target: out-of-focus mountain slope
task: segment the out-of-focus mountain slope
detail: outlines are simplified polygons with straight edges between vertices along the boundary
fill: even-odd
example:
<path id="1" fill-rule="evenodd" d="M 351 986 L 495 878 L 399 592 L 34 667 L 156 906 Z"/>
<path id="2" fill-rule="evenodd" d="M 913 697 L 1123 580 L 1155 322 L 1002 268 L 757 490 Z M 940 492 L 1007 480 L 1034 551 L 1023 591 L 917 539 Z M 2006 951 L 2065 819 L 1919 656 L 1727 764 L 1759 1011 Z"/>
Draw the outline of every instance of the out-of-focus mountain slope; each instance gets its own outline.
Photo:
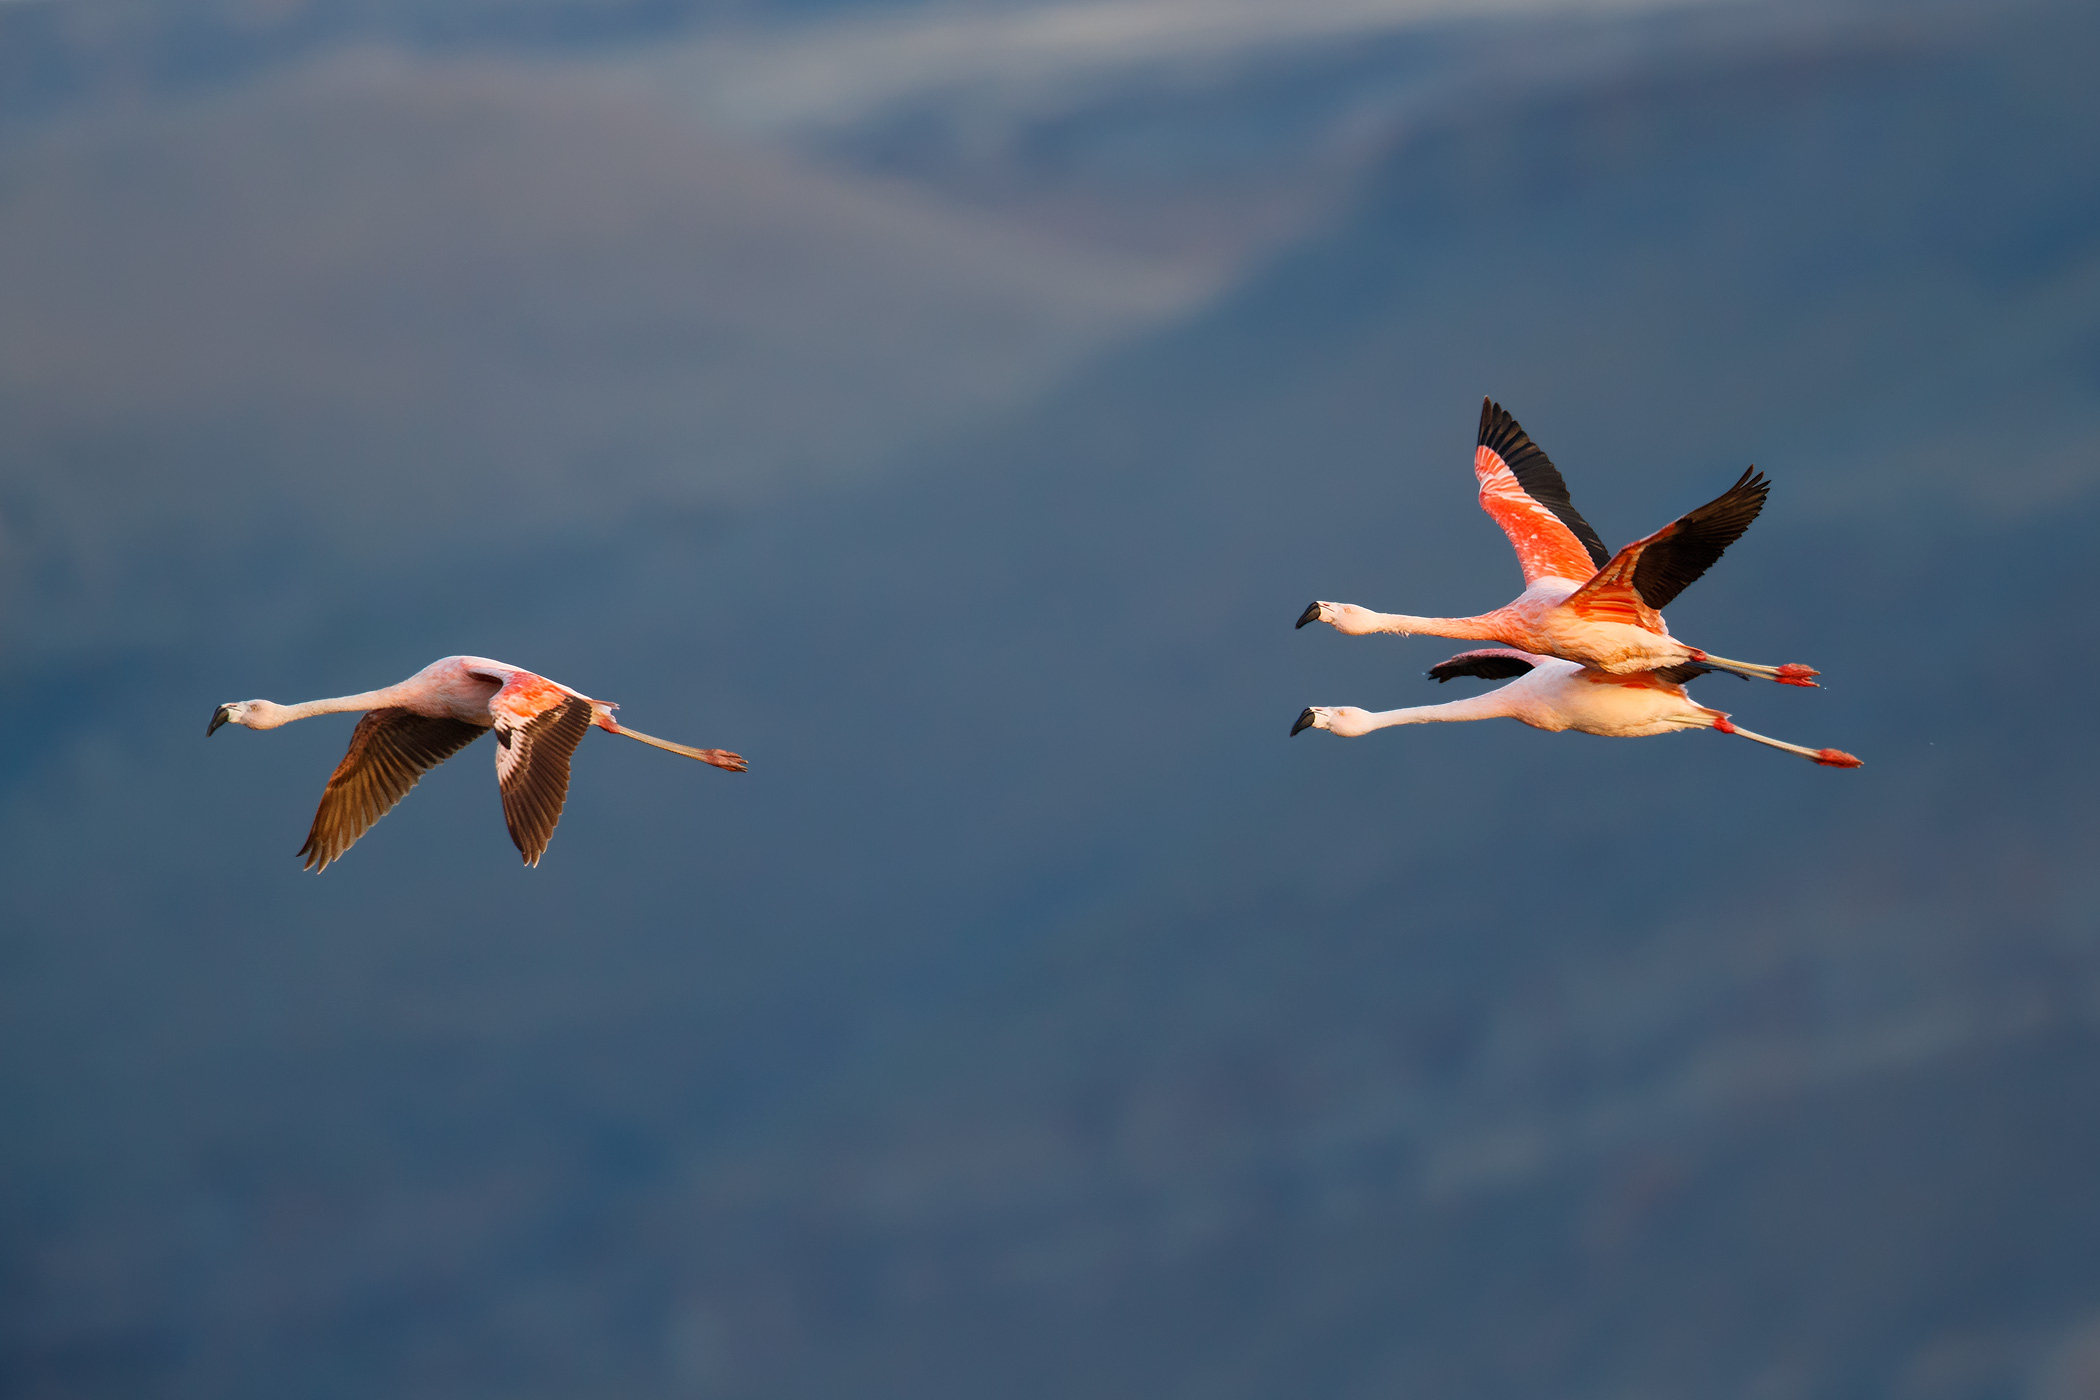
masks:
<path id="1" fill-rule="evenodd" d="M 13 134 L 0 151 L 0 492 L 0 586 L 41 606 L 6 610 L 5 643 L 19 660 L 196 635 L 209 619 L 176 615 L 178 597 L 213 587 L 282 587 L 296 608 L 314 601 L 287 558 L 329 557 L 344 569 L 414 571 L 431 555 L 587 533 L 651 508 L 696 517 L 855 474 L 1038 392 L 1077 359 L 1181 306 L 1198 288 L 1166 267 L 1076 250 L 888 188 L 726 142 L 569 64 L 438 64 L 367 54 L 190 101 L 91 112 Z M 158 592 L 162 606 L 125 620 L 123 599 Z"/>
<path id="2" fill-rule="evenodd" d="M 2096 115 L 2074 72 L 2092 23 L 2060 10 L 1999 31 L 1905 32 L 1837 53 L 1714 67 L 1459 123 L 1411 143 L 1349 232 L 1307 250 L 1226 311 L 1134 357 L 989 454 L 1018 470 L 966 486 L 957 475 L 854 528 L 878 537 L 941 503 L 974 523 L 826 640 L 832 664 L 885 613 L 936 617 L 972 640 L 970 669 L 922 666 L 917 705 L 993 820 L 1059 814 L 1034 866 L 932 983 L 958 1010 L 891 1038 L 835 1102 L 865 1133 L 772 1156 L 779 1203 L 829 1202 L 796 1255 L 871 1281 L 811 1328 L 865 1331 L 809 1394 L 871 1368 L 951 1358 L 958 1311 L 980 1383 L 1021 1393 L 1284 1393 L 1419 1393 L 1992 1394 L 2048 1385 L 2100 1296 L 2087 1189 L 2100 1144 L 2051 1106 L 2094 1070 L 2096 838 L 2083 792 L 2092 739 L 2041 714 L 2096 679 L 2075 647 L 2099 460 L 2089 346 L 2100 317 L 2100 192 L 2079 160 Z M 1432 701 L 1418 668 L 1459 645 L 1290 633 L 1305 596 L 1462 613 L 1508 596 L 1515 575 L 1464 471 L 1473 392 L 1515 404 L 1614 542 L 1706 498 L 1752 457 L 1780 479 L 1772 510 L 1671 614 L 1680 632 L 1733 654 L 1825 665 L 1831 688 L 1809 696 L 1709 679 L 1701 693 L 1767 733 L 1860 749 L 1866 772 L 1830 775 L 1715 736 L 1616 744 L 1490 725 L 1282 743 L 1300 703 Z M 733 1280 L 767 1265 L 739 1254 L 711 1297 L 737 1319 Z M 1215 1356 L 1216 1370 L 1146 1372 L 1162 1353 Z M 815 1275 L 781 1263 L 779 1290 Z"/>

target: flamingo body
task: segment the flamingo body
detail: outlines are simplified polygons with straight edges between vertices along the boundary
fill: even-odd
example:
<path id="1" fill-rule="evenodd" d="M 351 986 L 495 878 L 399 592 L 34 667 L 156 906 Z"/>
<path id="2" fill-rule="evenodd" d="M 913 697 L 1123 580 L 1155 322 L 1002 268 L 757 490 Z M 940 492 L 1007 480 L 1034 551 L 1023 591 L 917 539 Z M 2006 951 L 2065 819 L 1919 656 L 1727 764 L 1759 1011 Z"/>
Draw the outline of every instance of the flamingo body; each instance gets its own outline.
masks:
<path id="1" fill-rule="evenodd" d="M 326 869 L 408 793 L 424 773 L 488 731 L 496 733 L 496 764 L 507 827 L 527 866 L 539 863 L 564 807 L 572 754 L 588 728 L 595 727 L 731 771 L 746 771 L 746 761 L 732 752 L 682 746 L 621 726 L 613 717 L 618 705 L 594 698 L 532 672 L 484 657 L 454 656 L 438 660 L 405 681 L 370 692 L 287 705 L 261 699 L 220 705 L 207 728 L 208 735 L 227 723 L 264 731 L 321 713 L 364 712 L 344 758 L 330 778 L 306 842 L 299 853 L 310 870 Z"/>
<path id="2" fill-rule="evenodd" d="M 1352 707 L 1311 707 L 1302 712 L 1291 733 L 1317 727 L 1347 737 L 1359 737 L 1379 729 L 1409 724 L 1507 718 L 1550 732 L 1573 730 L 1608 737 L 1639 737 L 1709 728 L 1740 736 L 1808 758 L 1823 766 L 1860 767 L 1860 759 L 1837 749 L 1809 749 L 1751 733 L 1733 724 L 1726 712 L 1696 703 L 1683 682 L 1709 668 L 1695 663 L 1672 671 L 1616 673 L 1510 647 L 1461 653 L 1429 672 L 1440 681 L 1467 674 L 1486 678 L 1517 677 L 1496 690 L 1448 703 L 1373 713 Z"/>
<path id="3" fill-rule="evenodd" d="M 1480 502 L 1511 542 L 1525 579 L 1525 592 L 1504 607 L 1474 617 L 1442 618 L 1382 613 L 1350 604 L 1316 601 L 1303 612 L 1297 626 L 1320 620 L 1349 635 L 1416 634 L 1500 642 L 1530 653 L 1551 656 L 1614 674 L 1634 674 L 1697 662 L 1790 685 L 1813 686 L 1815 671 L 1799 664 L 1768 666 L 1720 659 L 1673 639 L 1659 610 L 1708 569 L 1760 513 L 1769 485 L 1751 469 L 1721 496 L 1609 556 L 1596 532 L 1574 507 L 1559 471 L 1500 404 L 1484 400 L 1474 464 Z"/>

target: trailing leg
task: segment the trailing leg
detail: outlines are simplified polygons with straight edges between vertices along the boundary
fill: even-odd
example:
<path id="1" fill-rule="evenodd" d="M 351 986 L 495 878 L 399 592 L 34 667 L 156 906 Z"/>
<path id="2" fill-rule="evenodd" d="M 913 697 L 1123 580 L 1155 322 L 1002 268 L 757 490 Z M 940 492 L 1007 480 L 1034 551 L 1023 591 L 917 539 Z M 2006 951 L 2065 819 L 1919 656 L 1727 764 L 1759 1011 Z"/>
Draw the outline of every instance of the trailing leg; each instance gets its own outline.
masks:
<path id="1" fill-rule="evenodd" d="M 714 749 L 700 749 L 661 739 L 609 722 L 600 727 L 608 727 L 610 731 L 660 749 L 682 755 L 730 771 L 740 772 L 747 771 L 748 765 L 742 757 L 732 752 Z"/>
<path id="2" fill-rule="evenodd" d="M 1863 761 L 1849 753 L 1831 748 L 1813 749 L 1784 742 L 1743 729 L 1731 722 L 1727 715 L 1710 710 L 1710 727 L 1721 733 L 1736 735 L 1753 741 L 1807 758 L 1821 766 L 1848 768 L 1863 767 Z"/>
<path id="3" fill-rule="evenodd" d="M 1797 663 L 1789 663 L 1774 667 L 1752 663 L 1745 663 L 1717 657 L 1696 648 L 1690 648 L 1692 659 L 1708 666 L 1782 684 L 1812 688 L 1817 688 L 1817 683 L 1813 678 L 1821 673 L 1811 668 Z"/>

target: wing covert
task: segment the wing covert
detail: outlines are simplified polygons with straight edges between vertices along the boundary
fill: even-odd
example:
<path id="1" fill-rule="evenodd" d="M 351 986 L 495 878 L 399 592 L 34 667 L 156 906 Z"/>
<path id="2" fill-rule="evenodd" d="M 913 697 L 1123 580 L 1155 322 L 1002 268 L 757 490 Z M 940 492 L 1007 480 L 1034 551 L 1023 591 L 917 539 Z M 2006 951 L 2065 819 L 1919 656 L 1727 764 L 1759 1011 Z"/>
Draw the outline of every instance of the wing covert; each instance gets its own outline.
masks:
<path id="1" fill-rule="evenodd" d="M 1573 506 L 1565 482 L 1549 457 L 1531 440 L 1511 414 L 1491 399 L 1484 399 L 1475 455 L 1475 470 L 1482 508 L 1493 517 L 1515 548 L 1527 587 L 1541 577 L 1559 577 L 1581 582 L 1590 578 L 1610 557 L 1598 534 Z"/>

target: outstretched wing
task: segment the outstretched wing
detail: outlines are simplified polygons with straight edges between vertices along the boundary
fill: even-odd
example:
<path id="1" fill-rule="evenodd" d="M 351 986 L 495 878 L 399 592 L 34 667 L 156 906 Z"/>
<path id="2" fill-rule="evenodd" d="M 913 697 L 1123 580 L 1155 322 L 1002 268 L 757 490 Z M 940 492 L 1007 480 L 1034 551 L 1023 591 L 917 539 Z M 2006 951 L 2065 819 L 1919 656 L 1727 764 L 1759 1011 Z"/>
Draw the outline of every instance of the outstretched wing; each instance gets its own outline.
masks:
<path id="1" fill-rule="evenodd" d="M 1725 493 L 1644 538 L 1625 546 L 1582 588 L 1568 598 L 1564 604 L 1588 615 L 1628 610 L 1648 619 L 1699 578 L 1759 515 L 1769 490 L 1769 483 L 1751 467 Z M 1659 617 L 1638 624 L 1662 631 Z"/>
<path id="2" fill-rule="evenodd" d="M 485 732 L 481 726 L 450 718 L 425 716 L 397 706 L 370 710 L 355 727 L 348 750 L 328 782 L 304 847 L 299 852 L 308 870 L 319 871 L 340 857 L 375 823 L 401 801 L 425 773 Z"/>
<path id="3" fill-rule="evenodd" d="M 547 847 L 564 807 L 572 754 L 592 722 L 592 703 L 530 673 L 516 671 L 490 701 L 498 743 L 497 772 L 507 828 L 526 865 L 536 865 Z"/>
<path id="4" fill-rule="evenodd" d="M 1624 551 L 1638 551 L 1631 581 L 1649 607 L 1663 609 L 1709 568 L 1743 534 L 1760 513 L 1769 492 L 1769 482 L 1753 468 L 1748 468 L 1728 491 Z"/>
<path id="5" fill-rule="evenodd" d="M 1572 505 L 1568 490 L 1557 468 L 1507 411 L 1490 399 L 1484 399 L 1474 463 L 1481 505 L 1500 526 L 1515 548 L 1527 587 L 1542 576 L 1586 581 L 1610 556 L 1597 533 Z"/>
<path id="6" fill-rule="evenodd" d="M 1459 677 L 1474 677 L 1484 679 L 1507 679 L 1523 675 L 1534 669 L 1536 663 L 1529 654 L 1511 648 L 1487 648 L 1460 653 L 1430 668 L 1427 675 L 1441 683 Z"/>

